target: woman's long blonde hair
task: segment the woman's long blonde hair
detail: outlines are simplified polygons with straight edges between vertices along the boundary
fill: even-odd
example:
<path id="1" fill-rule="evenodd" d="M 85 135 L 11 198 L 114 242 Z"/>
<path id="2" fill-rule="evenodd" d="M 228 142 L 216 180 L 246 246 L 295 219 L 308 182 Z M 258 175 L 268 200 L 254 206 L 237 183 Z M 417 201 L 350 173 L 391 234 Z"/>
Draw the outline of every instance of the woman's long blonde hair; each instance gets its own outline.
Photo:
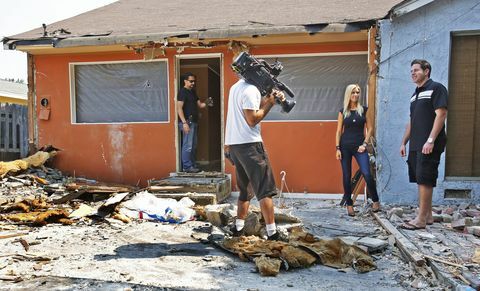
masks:
<path id="1" fill-rule="evenodd" d="M 353 90 L 358 88 L 358 89 L 361 93 L 361 87 L 357 84 L 351 84 L 346 87 L 344 98 L 343 107 L 343 113 L 344 119 L 349 117 L 351 112 L 350 111 L 350 107 L 349 109 L 351 95 Z M 357 103 L 356 113 L 357 112 L 360 117 L 363 113 L 363 107 L 361 103 L 360 96 Z"/>

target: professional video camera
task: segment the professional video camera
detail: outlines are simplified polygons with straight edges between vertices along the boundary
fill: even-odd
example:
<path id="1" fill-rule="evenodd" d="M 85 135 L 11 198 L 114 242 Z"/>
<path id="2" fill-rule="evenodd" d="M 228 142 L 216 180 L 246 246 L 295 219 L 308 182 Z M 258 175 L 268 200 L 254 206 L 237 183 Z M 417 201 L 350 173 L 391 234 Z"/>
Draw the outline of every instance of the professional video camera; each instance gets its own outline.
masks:
<path id="1" fill-rule="evenodd" d="M 270 65 L 266 61 L 256 58 L 245 52 L 242 52 L 234 61 L 231 66 L 233 70 L 241 75 L 247 82 L 256 86 L 263 97 L 271 93 L 274 88 L 286 92 L 290 97 L 294 97 L 294 94 L 288 86 L 281 82 L 276 78 L 281 72 L 283 68 L 282 64 L 278 61 L 276 61 Z M 283 102 L 276 98 L 277 103 L 281 105 L 283 113 L 289 113 L 295 105 L 296 101 L 285 99 Z"/>

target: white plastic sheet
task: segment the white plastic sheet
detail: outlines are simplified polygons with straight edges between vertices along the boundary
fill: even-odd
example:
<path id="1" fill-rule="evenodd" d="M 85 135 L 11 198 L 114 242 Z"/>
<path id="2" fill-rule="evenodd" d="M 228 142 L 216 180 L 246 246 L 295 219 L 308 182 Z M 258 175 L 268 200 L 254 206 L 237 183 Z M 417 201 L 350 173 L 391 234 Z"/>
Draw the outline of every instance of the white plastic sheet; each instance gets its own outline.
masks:
<path id="1" fill-rule="evenodd" d="M 191 207 L 195 204 L 192 200 L 186 197 L 183 198 L 179 201 L 169 198 L 158 198 L 152 194 L 146 191 L 137 193 L 131 200 L 129 200 L 123 203 L 119 212 L 127 216 L 135 218 L 143 218 L 149 220 L 155 220 L 163 222 L 180 223 L 188 221 L 193 219 L 195 212 Z"/>

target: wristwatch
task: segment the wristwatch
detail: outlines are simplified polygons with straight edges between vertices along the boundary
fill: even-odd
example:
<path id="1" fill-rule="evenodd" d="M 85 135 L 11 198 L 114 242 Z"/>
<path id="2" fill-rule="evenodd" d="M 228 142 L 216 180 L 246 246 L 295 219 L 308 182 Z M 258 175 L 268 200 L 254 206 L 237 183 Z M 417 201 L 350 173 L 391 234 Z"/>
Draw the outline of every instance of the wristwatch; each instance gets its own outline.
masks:
<path id="1" fill-rule="evenodd" d="M 434 143 L 434 139 L 431 137 L 430 136 L 427 140 L 427 143 L 432 144 Z"/>

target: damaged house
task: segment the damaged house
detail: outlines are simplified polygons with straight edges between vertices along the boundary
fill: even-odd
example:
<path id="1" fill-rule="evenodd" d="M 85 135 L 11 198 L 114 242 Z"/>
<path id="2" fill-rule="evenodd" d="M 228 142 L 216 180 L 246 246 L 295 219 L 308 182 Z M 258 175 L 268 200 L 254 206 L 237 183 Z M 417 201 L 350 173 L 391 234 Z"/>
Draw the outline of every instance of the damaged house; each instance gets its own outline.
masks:
<path id="1" fill-rule="evenodd" d="M 29 142 L 37 146 L 51 144 L 62 149 L 55 161 L 56 167 L 73 175 L 118 183 L 145 184 L 148 179 L 163 177 L 180 170 L 180 146 L 175 104 L 181 74 L 190 71 L 197 75 L 197 92 L 202 101 L 209 96 L 214 99 L 214 106 L 203 112 L 199 124 L 199 143 L 197 158 L 201 169 L 233 174 L 234 168 L 223 158 L 223 139 L 229 88 L 238 79 L 230 68 L 235 52 L 247 51 L 270 62 L 278 58 L 285 68 L 278 78 L 294 90 L 297 106 L 288 114 L 282 114 L 278 105 L 262 124 L 264 141 L 278 182 L 280 171 L 286 171 L 289 189 L 293 192 L 326 193 L 341 193 L 341 170 L 334 153 L 337 112 L 341 108 L 346 85 L 357 82 L 361 85 L 363 98 L 370 108 L 369 115 L 375 116 L 377 21 L 386 17 L 399 0 L 323 1 L 246 1 L 236 2 L 212 1 L 156 1 L 121 0 L 104 7 L 30 31 L 3 39 L 4 49 L 24 51 L 28 54 L 29 86 Z"/>

